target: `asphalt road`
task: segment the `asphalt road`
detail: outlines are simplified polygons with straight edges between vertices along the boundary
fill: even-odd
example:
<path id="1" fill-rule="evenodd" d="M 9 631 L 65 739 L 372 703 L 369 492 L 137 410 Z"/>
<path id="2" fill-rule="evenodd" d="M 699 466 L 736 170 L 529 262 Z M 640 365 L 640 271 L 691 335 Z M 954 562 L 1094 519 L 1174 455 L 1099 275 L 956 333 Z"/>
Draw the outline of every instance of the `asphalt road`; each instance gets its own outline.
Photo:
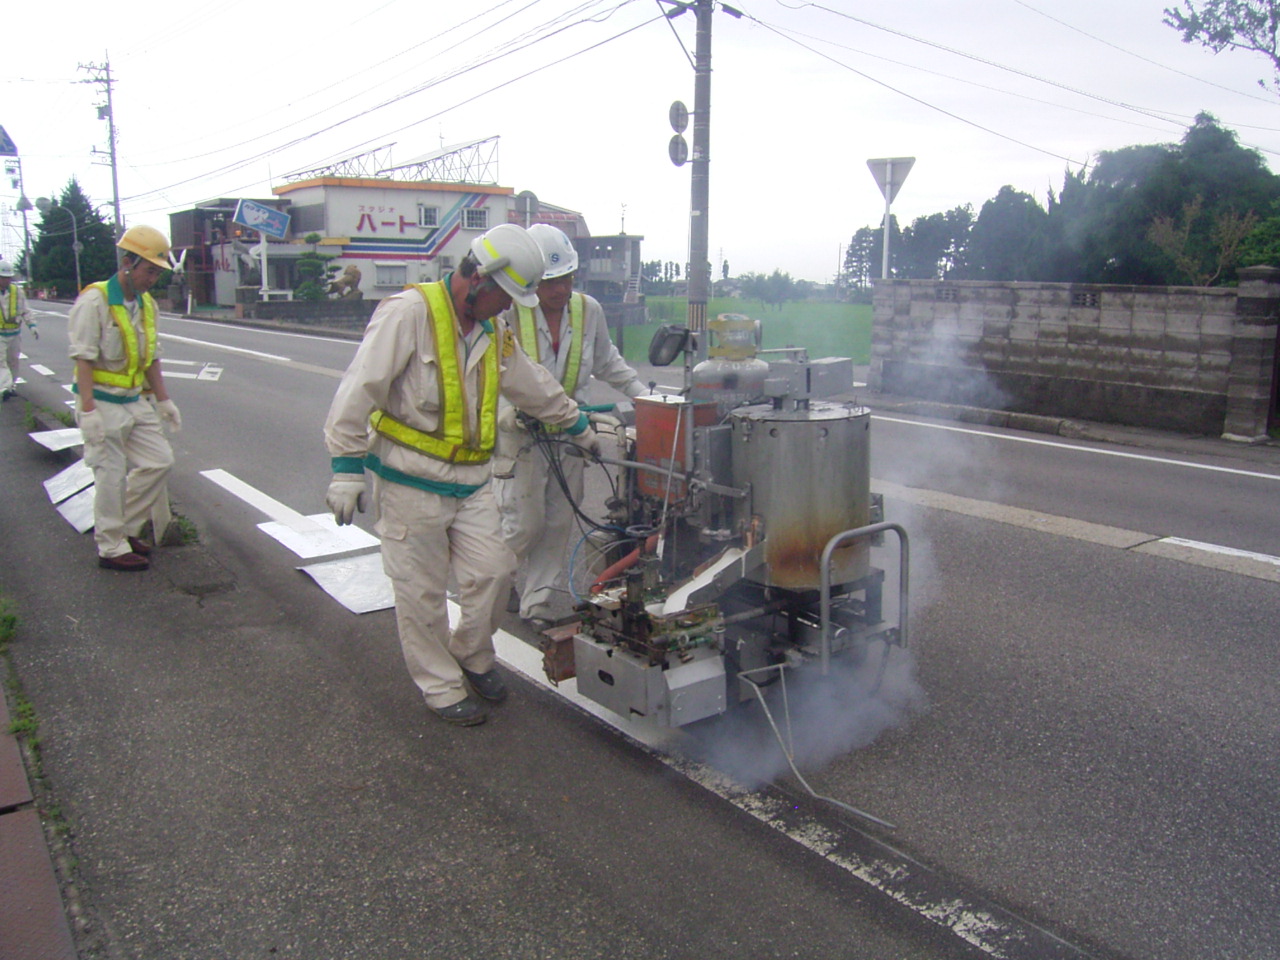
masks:
<path id="1" fill-rule="evenodd" d="M 175 506 L 200 526 L 201 546 L 161 553 L 150 575 L 123 579 L 92 567 L 92 546 L 54 514 L 39 483 L 63 464 L 21 438 L 14 401 L 0 409 L 7 447 L 5 521 L 26 560 L 0 576 L 22 613 L 13 662 L 39 712 L 48 780 L 72 827 L 84 956 L 924 957 L 1089 955 L 1174 960 L 1280 957 L 1280 897 L 1272 871 L 1278 858 L 1276 629 L 1280 583 L 1238 572 L 1203 550 L 1192 563 L 1149 545 L 1167 536 L 1275 554 L 1280 451 L 1132 432 L 1081 442 L 914 421 L 875 403 L 872 474 L 912 536 L 912 651 L 888 665 L 886 693 L 868 712 L 842 688 L 819 691 L 839 708 L 817 717 L 799 743 L 815 790 L 895 821 L 886 832 L 812 799 L 781 768 L 759 726 L 702 728 L 655 753 L 529 681 L 485 728 L 458 732 L 427 718 L 403 672 L 389 612 L 351 616 L 294 569 L 298 560 L 255 528 L 264 517 L 199 474 L 221 468 L 304 514 L 322 512 L 328 469 L 319 427 L 353 344 L 167 319 L 166 366 L 185 420 L 172 487 Z M 56 373 L 25 388 L 52 408 L 70 369 L 54 315 L 28 351 Z M 686 757 L 708 758 L 742 776 L 780 774 L 757 794 L 724 790 Z M 967 905 L 940 920 L 929 912 L 947 901 Z"/>

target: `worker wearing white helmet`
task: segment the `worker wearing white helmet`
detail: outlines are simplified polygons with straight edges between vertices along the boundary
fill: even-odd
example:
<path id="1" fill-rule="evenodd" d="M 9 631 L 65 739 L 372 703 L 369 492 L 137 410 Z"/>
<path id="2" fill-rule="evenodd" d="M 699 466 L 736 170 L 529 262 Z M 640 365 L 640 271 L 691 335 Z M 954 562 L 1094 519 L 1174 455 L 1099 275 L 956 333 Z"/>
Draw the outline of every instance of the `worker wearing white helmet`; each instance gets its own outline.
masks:
<path id="1" fill-rule="evenodd" d="M 588 419 L 545 370 L 525 356 L 498 315 L 513 302 L 534 303 L 544 263 L 541 249 L 519 225 L 501 224 L 475 239 L 458 269 L 437 282 L 416 285 L 379 303 L 358 350 L 338 387 L 323 430 L 334 473 L 326 500 L 338 524 L 348 524 L 364 507 L 366 470 L 372 474 L 372 496 L 385 571 L 393 585 L 400 642 L 408 670 L 432 711 L 451 724 L 474 725 L 486 719 L 486 702 L 505 699 L 506 687 L 494 665 L 493 628 L 516 562 L 502 540 L 497 509 L 487 483 L 495 440 L 499 393 L 528 414 L 563 428 L 581 445 L 595 448 Z M 458 585 L 459 621 L 451 631 L 445 593 L 451 575 Z"/>
<path id="2" fill-rule="evenodd" d="M 139 537 L 157 502 L 167 494 L 166 480 L 174 457 L 161 425 L 175 433 L 182 427 L 178 406 L 169 398 L 160 363 L 160 346 L 156 331 L 157 307 L 149 291 L 170 266 L 168 237 L 155 228 L 140 225 L 127 229 L 116 244 L 123 251 L 120 269 L 108 280 L 87 285 L 74 303 L 68 319 L 69 356 L 74 359 L 78 422 L 84 439 L 84 462 L 93 469 L 95 478 L 94 533 L 101 568 L 130 572 L 148 569 L 152 545 Z"/>
<path id="3" fill-rule="evenodd" d="M 646 392 L 635 371 L 626 363 L 610 338 L 602 307 L 596 299 L 573 290 L 579 256 L 566 233 L 548 224 L 536 224 L 528 229 L 543 250 L 547 268 L 537 289 L 537 305 L 515 305 L 504 318 L 517 333 L 524 351 L 548 370 L 576 400 L 585 404 L 590 380 L 595 377 L 631 398 Z M 500 445 L 515 458 L 505 477 L 495 471 L 495 494 L 502 512 L 503 535 L 524 568 L 519 573 L 520 616 L 542 626 L 553 617 L 552 603 L 564 575 L 567 544 L 573 529 L 574 505 L 582 500 L 584 461 L 577 457 L 557 458 L 573 503 L 552 476 L 550 459 L 530 443 L 528 434 L 520 429 L 513 409 L 504 407 L 500 419 Z M 592 414 L 593 419 L 617 427 L 614 418 Z"/>
<path id="4" fill-rule="evenodd" d="M 39 335 L 34 321 L 27 307 L 25 294 L 21 286 L 14 281 L 15 271 L 8 261 L 0 260 L 0 340 L 4 342 L 5 362 L 0 368 L 0 400 L 7 400 L 16 394 L 15 387 L 18 376 L 21 345 L 21 330 L 24 322 L 37 340 Z"/>

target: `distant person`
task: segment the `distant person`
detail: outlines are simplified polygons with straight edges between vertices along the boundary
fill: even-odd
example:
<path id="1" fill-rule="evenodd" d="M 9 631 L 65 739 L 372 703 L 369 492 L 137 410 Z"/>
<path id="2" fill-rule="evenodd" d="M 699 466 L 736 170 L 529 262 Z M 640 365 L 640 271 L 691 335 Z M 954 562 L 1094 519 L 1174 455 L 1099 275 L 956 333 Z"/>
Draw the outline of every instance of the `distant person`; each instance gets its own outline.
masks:
<path id="1" fill-rule="evenodd" d="M 594 450 L 595 436 L 586 417 L 546 371 L 521 352 L 511 331 L 495 318 L 513 302 L 532 304 L 544 263 L 541 249 L 522 227 L 507 222 L 477 237 L 458 267 L 438 282 L 416 285 L 383 300 L 373 314 L 362 341 L 335 394 L 323 431 L 334 474 L 326 500 L 338 524 L 348 524 L 364 505 L 366 469 L 373 474 L 373 495 L 384 570 L 393 583 L 399 637 L 405 662 L 428 707 L 444 721 L 464 727 L 484 722 L 488 713 L 484 701 L 501 702 L 508 692 L 495 663 L 493 631 L 516 562 L 501 536 L 498 511 L 487 483 L 495 441 L 499 393 L 526 413 L 562 428 L 580 445 Z M 451 579 L 458 587 L 459 621 L 451 631 L 445 596 Z"/>
<path id="2" fill-rule="evenodd" d="M 601 304 L 589 295 L 574 292 L 574 281 L 580 258 L 566 233 L 549 224 L 534 224 L 528 231 L 543 250 L 547 266 L 537 289 L 536 306 L 514 305 L 503 318 L 517 333 L 524 351 L 547 369 L 580 404 L 586 401 L 590 381 L 595 376 L 632 399 L 647 391 L 611 340 Z M 564 570 L 567 545 L 574 526 L 574 508 L 583 498 L 585 462 L 579 457 L 562 457 L 558 460 L 573 499 L 571 503 L 552 475 L 548 457 L 533 445 L 518 423 L 510 406 L 504 406 L 499 422 L 501 446 L 517 456 L 508 478 L 495 474 L 495 495 L 501 508 L 503 537 L 525 568 L 519 590 L 519 616 L 543 628 L 552 618 L 552 599 Z M 596 420 L 614 420 L 593 415 Z"/>
<path id="3" fill-rule="evenodd" d="M 21 286 L 13 281 L 15 274 L 12 264 L 0 259 L 0 336 L 3 340 L 5 349 L 5 364 L 0 370 L 0 400 L 6 401 L 16 394 L 15 386 L 19 375 L 21 344 L 21 327 L 24 322 L 35 338 L 39 339 L 37 327 L 28 310 L 25 293 Z"/>
<path id="4" fill-rule="evenodd" d="M 161 369 L 156 328 L 157 308 L 148 291 L 169 268 L 169 240 L 157 229 L 142 225 L 129 228 L 116 244 L 124 252 L 119 271 L 108 280 L 86 286 L 73 305 L 68 319 L 69 356 L 75 360 L 75 392 L 77 396 L 77 420 L 84 439 L 84 462 L 93 469 L 95 482 L 95 539 L 101 568 L 129 572 L 147 570 L 152 545 L 139 538 L 156 501 L 166 493 L 165 481 L 173 462 L 173 453 L 162 429 L 162 423 L 175 433 L 182 427 L 177 405 L 169 398 Z"/>

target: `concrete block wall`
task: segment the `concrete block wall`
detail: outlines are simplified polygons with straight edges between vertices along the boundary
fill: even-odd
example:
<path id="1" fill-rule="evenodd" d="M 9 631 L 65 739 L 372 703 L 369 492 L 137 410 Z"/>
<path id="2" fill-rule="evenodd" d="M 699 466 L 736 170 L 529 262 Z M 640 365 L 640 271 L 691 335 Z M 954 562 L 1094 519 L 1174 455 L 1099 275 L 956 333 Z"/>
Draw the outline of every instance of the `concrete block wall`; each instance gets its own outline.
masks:
<path id="1" fill-rule="evenodd" d="M 876 281 L 873 307 L 871 386 L 877 390 L 941 402 L 1254 439 L 1265 437 L 1274 402 L 1277 318 L 1280 314 L 1280 270 L 1262 267 L 1242 271 L 1239 289 L 960 281 Z"/>

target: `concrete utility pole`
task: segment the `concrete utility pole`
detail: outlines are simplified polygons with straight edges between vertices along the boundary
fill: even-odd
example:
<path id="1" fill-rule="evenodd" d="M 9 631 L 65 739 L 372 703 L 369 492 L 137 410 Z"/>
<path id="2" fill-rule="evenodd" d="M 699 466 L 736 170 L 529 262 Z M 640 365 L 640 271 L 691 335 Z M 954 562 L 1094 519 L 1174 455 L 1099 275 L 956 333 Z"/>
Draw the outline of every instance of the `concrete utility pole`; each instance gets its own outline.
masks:
<path id="1" fill-rule="evenodd" d="M 693 118 L 689 264 L 687 270 L 687 326 L 696 336 L 698 361 L 706 359 L 708 346 L 706 342 L 707 307 L 710 286 L 708 252 L 709 236 L 709 163 L 711 72 L 711 41 L 713 0 L 697 0 L 692 6 L 696 14 L 695 83 Z"/>
<path id="2" fill-rule="evenodd" d="M 117 242 L 124 232 L 120 208 L 116 146 L 117 134 L 114 125 L 113 96 L 112 94 L 113 80 L 108 56 L 103 64 L 81 64 L 79 68 L 90 73 L 91 79 L 80 82 L 100 85 L 105 91 L 106 104 L 98 104 L 98 117 L 108 121 L 108 153 L 112 179 L 114 223 L 114 238 Z M 99 151 L 96 147 L 93 151 L 96 155 Z M 117 261 L 121 253 L 117 249 Z"/>

